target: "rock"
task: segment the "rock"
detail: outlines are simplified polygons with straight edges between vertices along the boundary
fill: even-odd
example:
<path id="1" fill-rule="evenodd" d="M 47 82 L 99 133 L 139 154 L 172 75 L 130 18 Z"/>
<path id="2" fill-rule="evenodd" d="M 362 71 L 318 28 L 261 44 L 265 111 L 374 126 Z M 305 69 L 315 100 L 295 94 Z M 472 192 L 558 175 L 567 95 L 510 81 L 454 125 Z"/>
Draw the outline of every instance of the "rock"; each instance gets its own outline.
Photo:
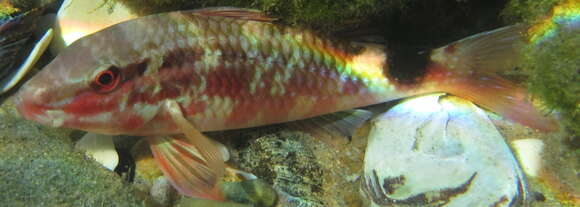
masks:
<path id="1" fill-rule="evenodd" d="M 136 188 L 145 194 L 150 194 L 151 189 L 156 181 L 164 175 L 157 165 L 157 163 L 153 157 L 148 144 L 145 139 L 140 139 L 131 149 L 131 154 L 135 161 L 135 174 L 133 184 Z"/>
<path id="2" fill-rule="evenodd" d="M 147 142 L 144 137 L 136 143 L 131 149 L 131 153 L 135 160 L 135 173 L 134 186 L 142 192 L 151 196 L 156 205 L 165 206 L 172 206 L 175 202 L 179 205 L 197 205 L 208 204 L 204 201 L 199 201 L 179 195 L 173 187 L 163 175 L 154 158 Z M 276 201 L 276 192 L 268 185 L 258 180 L 251 174 L 227 167 L 225 176 L 221 184 L 226 198 L 234 202 L 251 204 L 258 207 L 272 207 Z M 225 146 L 216 141 L 216 143 L 222 152 L 224 157 L 229 158 L 229 152 Z M 211 205 L 219 206 L 219 202 L 215 202 Z M 227 202 L 222 205 L 227 206 L 231 204 Z M 251 177 L 252 180 L 243 180 Z"/>
<path id="3" fill-rule="evenodd" d="M 249 142 L 244 145 L 233 158 L 233 162 L 238 164 L 242 170 L 250 172 L 271 185 L 279 192 L 278 206 L 360 206 L 362 202 L 358 192 L 358 174 L 361 169 L 365 142 L 356 135 L 348 145 L 336 148 L 304 133 L 286 130 L 278 132 L 267 129 L 263 129 L 248 133 L 242 136 L 249 136 Z"/>
<path id="4" fill-rule="evenodd" d="M 277 200 L 277 192 L 268 184 L 259 179 L 250 180 L 235 182 L 226 182 L 222 184 L 222 188 L 227 199 L 239 203 L 250 204 L 256 207 L 272 207 L 276 204 Z"/>
<path id="5" fill-rule="evenodd" d="M 118 175 L 103 168 L 98 163 L 91 159 L 87 159 L 83 153 L 74 150 L 71 136 L 76 134 L 74 130 L 53 128 L 39 125 L 33 122 L 21 119 L 18 115 L 10 99 L 0 106 L 0 184 L 0 200 L 4 206 L 136 206 L 149 206 L 147 199 L 136 192 L 133 187 L 126 185 Z"/>
<path id="6" fill-rule="evenodd" d="M 222 202 L 209 200 L 205 200 L 192 198 L 185 198 L 180 201 L 176 206 L 177 207 L 253 207 L 252 205 L 235 203 L 233 202 Z"/>
<path id="7" fill-rule="evenodd" d="M 171 206 L 177 194 L 176 190 L 173 187 L 169 181 L 164 176 L 160 176 L 162 177 L 157 178 L 153 184 L 150 191 L 150 195 L 156 203 L 160 206 Z"/>
<path id="8" fill-rule="evenodd" d="M 274 186 L 278 190 L 287 193 L 292 196 L 301 198 L 305 206 L 323 206 L 322 195 L 322 180 L 323 174 L 321 166 L 318 163 L 311 148 L 305 144 L 299 134 L 281 134 L 280 138 L 274 135 L 266 136 L 257 139 L 247 148 L 242 151 L 240 157 L 240 165 L 242 169 L 250 172 Z"/>
<path id="9" fill-rule="evenodd" d="M 90 133 L 86 133 L 80 140 L 75 143 L 75 149 L 80 150 L 85 152 L 87 156 L 91 157 L 101 164 L 106 168 L 112 171 L 116 168 L 119 162 L 119 156 L 115 148 L 113 140 L 113 136 L 109 135 L 105 135 Z"/>
<path id="10" fill-rule="evenodd" d="M 571 140 L 578 139 L 576 134 L 572 131 L 568 131 L 563 129 L 553 132 L 542 132 L 535 130 L 516 124 L 504 119 L 500 116 L 491 113 L 487 113 L 495 125 L 508 142 L 512 144 L 512 148 L 519 148 L 518 144 L 519 140 L 536 139 L 543 141 L 543 149 L 541 153 L 539 163 L 541 163 L 536 176 L 528 176 L 529 187 L 535 194 L 534 198 L 538 198 L 532 206 L 538 207 L 580 206 L 580 179 L 578 179 L 578 169 L 580 169 L 580 150 L 577 149 L 577 145 Z M 552 113 L 550 117 L 560 122 L 561 120 Z M 529 157 L 522 159 L 529 159 Z"/>

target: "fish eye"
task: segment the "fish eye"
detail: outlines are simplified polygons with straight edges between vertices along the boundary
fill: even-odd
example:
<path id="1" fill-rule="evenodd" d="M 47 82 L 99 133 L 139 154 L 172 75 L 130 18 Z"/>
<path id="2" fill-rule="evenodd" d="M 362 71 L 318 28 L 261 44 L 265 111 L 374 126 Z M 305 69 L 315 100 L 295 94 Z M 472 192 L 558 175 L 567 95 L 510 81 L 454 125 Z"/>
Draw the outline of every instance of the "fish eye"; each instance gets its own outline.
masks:
<path id="1" fill-rule="evenodd" d="M 104 93 L 110 92 L 116 88 L 120 81 L 120 71 L 118 67 L 114 66 L 110 66 L 107 70 L 104 70 L 97 74 L 91 84 L 91 87 L 97 91 L 97 92 Z"/>

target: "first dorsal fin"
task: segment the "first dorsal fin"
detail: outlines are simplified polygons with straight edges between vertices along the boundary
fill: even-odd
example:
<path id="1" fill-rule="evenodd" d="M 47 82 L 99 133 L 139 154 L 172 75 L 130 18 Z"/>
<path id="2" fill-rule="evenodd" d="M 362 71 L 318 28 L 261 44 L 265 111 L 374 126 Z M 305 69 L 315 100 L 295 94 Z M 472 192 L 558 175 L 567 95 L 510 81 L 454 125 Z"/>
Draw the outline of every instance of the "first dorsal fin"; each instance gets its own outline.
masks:
<path id="1" fill-rule="evenodd" d="M 239 8 L 233 7 L 211 7 L 202 9 L 192 10 L 191 12 L 198 15 L 211 16 L 218 16 L 232 18 L 247 20 L 265 22 L 271 22 L 277 19 L 270 17 L 264 13 L 259 10 Z"/>

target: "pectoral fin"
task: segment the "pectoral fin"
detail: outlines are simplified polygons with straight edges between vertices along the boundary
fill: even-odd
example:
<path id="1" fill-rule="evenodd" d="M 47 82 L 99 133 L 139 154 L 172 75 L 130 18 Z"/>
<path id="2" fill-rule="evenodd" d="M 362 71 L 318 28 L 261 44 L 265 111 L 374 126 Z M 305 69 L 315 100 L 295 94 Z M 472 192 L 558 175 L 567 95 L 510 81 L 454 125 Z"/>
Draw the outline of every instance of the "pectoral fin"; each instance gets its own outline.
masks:
<path id="1" fill-rule="evenodd" d="M 150 140 L 150 146 L 153 153 L 163 172 L 173 185 L 181 193 L 187 196 L 216 200 L 223 200 L 217 184 L 223 175 L 225 167 L 221 152 L 218 148 L 210 139 L 206 137 L 184 118 L 179 106 L 174 102 L 170 100 L 165 106 L 171 117 L 185 136 L 185 139 L 174 137 L 152 137 Z"/>

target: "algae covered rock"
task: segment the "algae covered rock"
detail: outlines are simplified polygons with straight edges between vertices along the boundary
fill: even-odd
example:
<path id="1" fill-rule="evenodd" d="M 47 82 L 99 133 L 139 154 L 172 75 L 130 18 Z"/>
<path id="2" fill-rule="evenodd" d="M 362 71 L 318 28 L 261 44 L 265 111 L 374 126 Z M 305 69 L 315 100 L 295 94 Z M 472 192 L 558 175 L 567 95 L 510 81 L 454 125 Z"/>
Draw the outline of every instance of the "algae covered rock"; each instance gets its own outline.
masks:
<path id="1" fill-rule="evenodd" d="M 511 0 L 502 13 L 507 22 L 523 22 L 532 26 L 527 34 L 529 42 L 524 51 L 524 60 L 522 66 L 524 73 L 529 76 L 528 85 L 530 92 L 540 98 L 550 110 L 554 109 L 561 112 L 564 125 L 577 135 L 580 131 L 580 83 L 580 49 L 580 37 L 578 24 L 579 20 L 580 4 L 577 0 L 525 0 L 521 1 Z M 578 148 L 578 142 L 571 142 Z"/>
<path id="2" fill-rule="evenodd" d="M 141 197 L 134 192 L 133 188 L 123 182 L 121 178 L 112 172 L 108 171 L 92 160 L 88 159 L 80 152 L 74 151 L 71 137 L 77 137 L 78 133 L 72 130 L 47 127 L 22 119 L 18 116 L 13 104 L 8 100 L 0 108 L 0 193 L 0 200 L 4 206 L 146 206 L 145 198 Z"/>
<path id="3" fill-rule="evenodd" d="M 535 139 L 541 141 L 543 148 L 541 152 L 538 156 L 540 159 L 535 174 L 527 172 L 526 178 L 529 184 L 530 196 L 533 201 L 532 206 L 538 207 L 577 206 L 580 202 L 580 181 L 578 178 L 578 169 L 580 169 L 580 157 L 577 150 L 574 150 L 575 146 L 569 144 L 569 140 L 574 139 L 572 134 L 563 130 L 549 133 L 541 132 L 513 123 L 488 111 L 487 114 L 504 137 L 506 142 L 510 143 L 512 149 L 521 154 L 521 150 L 526 150 L 519 147 L 516 143 L 523 140 Z M 523 167 L 527 167 L 522 162 L 526 158 L 517 157 Z"/>
<path id="4" fill-rule="evenodd" d="M 333 145 L 302 132 L 283 130 L 276 132 L 262 134 L 250 139 L 239 148 L 239 152 L 233 157 L 233 161 L 243 170 L 250 172 L 271 185 L 279 192 L 278 206 L 348 206 L 357 207 L 363 204 L 358 188 L 359 184 L 358 178 L 362 168 L 362 162 L 366 140 L 361 138 L 366 130 L 360 130 L 347 145 Z"/>
<path id="5" fill-rule="evenodd" d="M 192 9 L 210 7 L 236 7 L 257 9 L 277 18 L 282 22 L 293 25 L 299 25 L 324 31 L 335 31 L 346 26 L 353 26 L 365 21 L 371 16 L 386 12 L 390 10 L 402 8 L 404 4 L 405 0 L 384 1 L 378 0 L 343 0 L 327 1 L 319 0 L 313 1 L 291 0 L 210 0 L 200 1 L 178 0 L 107 0 L 109 6 L 114 9 L 116 3 L 120 3 L 126 5 L 134 12 L 139 15 L 145 15 L 155 13 L 177 10 Z"/>
<path id="6" fill-rule="evenodd" d="M 309 146 L 305 145 L 300 136 L 296 134 L 282 134 L 282 136 L 268 135 L 257 139 L 247 148 L 241 151 L 240 158 L 240 164 L 242 169 L 250 172 L 270 183 L 277 189 L 294 197 L 300 197 L 307 206 L 323 206 L 320 198 L 322 195 L 322 170 Z"/>
<path id="7" fill-rule="evenodd" d="M 14 7 L 14 6 L 10 4 L 5 2 L 6 3 L 0 3 L 0 19 L 8 17 L 13 14 L 17 13 L 19 10 L 19 9 Z"/>
<path id="8" fill-rule="evenodd" d="M 553 7 L 559 2 L 562 2 L 562 0 L 510 0 L 506 5 L 501 14 L 505 21 L 509 23 L 513 23 L 522 22 L 532 23 L 544 16 L 548 14 Z"/>
<path id="9" fill-rule="evenodd" d="M 553 39 L 539 46 L 534 45 L 527 48 L 524 67 L 528 69 L 530 73 L 529 88 L 530 92 L 539 96 L 546 104 L 550 108 L 560 111 L 566 125 L 576 133 L 580 133 L 580 67 L 579 69 L 580 61 L 580 35 L 578 35 L 579 29 L 575 32 L 566 32 L 558 33 Z M 577 143 L 576 147 L 580 147 Z"/>

